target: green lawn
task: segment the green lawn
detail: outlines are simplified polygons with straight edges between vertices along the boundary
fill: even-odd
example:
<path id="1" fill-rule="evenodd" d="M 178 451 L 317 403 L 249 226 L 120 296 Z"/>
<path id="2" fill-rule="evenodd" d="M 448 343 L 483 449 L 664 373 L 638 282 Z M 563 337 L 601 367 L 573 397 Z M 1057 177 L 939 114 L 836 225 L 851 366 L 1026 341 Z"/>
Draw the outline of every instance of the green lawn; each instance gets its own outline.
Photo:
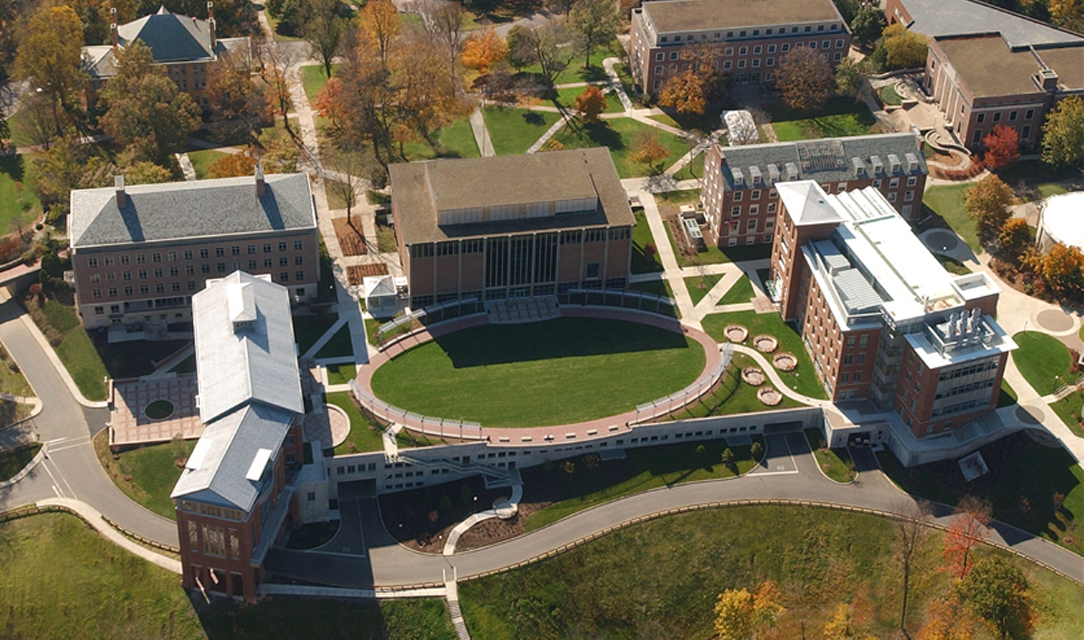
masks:
<path id="1" fill-rule="evenodd" d="M 178 576 L 128 553 L 98 535 L 75 516 L 64 514 L 41 514 L 0 524 L 0 561 L 5 569 L 0 576 L 0 610 L 5 611 L 3 638 L 63 638 L 73 640 L 101 640 L 143 638 L 166 638 L 180 640 L 243 638 L 254 640 L 296 640 L 319 638 L 454 640 L 455 636 L 446 607 L 440 598 L 385 600 L 375 603 L 313 599 L 265 598 L 250 606 L 214 598 L 208 606 L 199 598 L 191 600 L 180 586 Z"/>
<path id="2" fill-rule="evenodd" d="M 0 391 L 10 394 L 29 397 L 34 395 L 34 392 L 18 366 L 10 356 L 5 348 L 0 347 Z"/>
<path id="3" fill-rule="evenodd" d="M 1020 372 L 1035 391 L 1042 395 L 1053 393 L 1055 389 L 1066 381 L 1070 374 L 1071 356 L 1067 347 L 1056 338 L 1037 331 L 1028 331 L 1015 334 L 1013 338 L 1020 348 L 1012 352 L 1012 358 Z"/>
<path id="4" fill-rule="evenodd" d="M 731 287 L 720 300 L 718 304 L 721 305 L 741 303 L 748 303 L 754 295 L 754 292 L 751 280 L 746 275 L 742 275 Z"/>
<path id="5" fill-rule="evenodd" d="M 637 138 L 644 131 L 653 128 L 631 118 L 617 118 L 605 120 L 593 125 L 582 125 L 577 131 L 567 125 L 559 130 L 551 139 L 559 142 L 566 149 L 585 148 L 603 146 L 609 148 L 620 178 L 642 177 L 650 174 L 650 169 L 632 159 Z M 689 148 L 686 142 L 675 135 L 659 130 L 654 130 L 657 139 L 671 154 L 663 163 L 668 166 L 688 152 Z"/>
<path id="6" fill-rule="evenodd" d="M 965 265 L 959 261 L 953 258 L 939 254 L 935 253 L 932 254 L 948 272 L 957 275 L 966 275 L 973 272 Z"/>
<path id="7" fill-rule="evenodd" d="M 694 157 L 691 161 L 674 174 L 674 179 L 679 180 L 700 179 L 704 175 L 703 170 L 705 158 L 705 153 L 700 153 Z"/>
<path id="8" fill-rule="evenodd" d="M 1017 395 L 1015 391 L 1008 382 L 1003 379 L 1001 385 L 999 396 L 997 404 L 997 408 L 1001 408 L 1012 405 L 1017 403 Z"/>
<path id="9" fill-rule="evenodd" d="M 897 106 L 902 104 L 903 98 L 898 93 L 895 88 L 895 85 L 886 85 L 881 88 L 878 93 L 880 100 L 884 105 Z"/>
<path id="10" fill-rule="evenodd" d="M 325 358 L 344 357 L 354 355 L 350 334 L 350 329 L 349 324 L 344 324 L 325 344 L 315 355 L 316 359 Z"/>
<path id="11" fill-rule="evenodd" d="M 378 223 L 376 227 L 378 251 L 382 253 L 392 253 L 397 251 L 398 247 L 396 240 L 395 232 L 393 227 L 383 224 Z"/>
<path id="12" fill-rule="evenodd" d="M 10 479 L 28 465 L 42 447 L 41 443 L 32 443 L 23 445 L 10 449 L 0 451 L 0 482 Z"/>
<path id="13" fill-rule="evenodd" d="M 607 76 L 601 62 L 606 58 L 611 57 L 625 58 L 624 50 L 618 42 L 614 41 L 611 45 L 597 48 L 592 52 L 591 60 L 592 68 L 585 68 L 585 56 L 578 52 L 570 62 L 567 68 L 560 73 L 555 79 L 555 84 L 566 84 L 580 82 L 590 82 L 606 80 Z M 541 68 L 537 63 L 524 69 L 525 73 L 541 75 Z"/>
<path id="14" fill-rule="evenodd" d="M 635 211 L 636 224 L 633 234 L 633 252 L 631 260 L 631 273 L 638 274 L 662 271 L 663 269 L 654 240 L 645 215 L 642 211 Z M 650 258 L 645 251 L 645 247 L 650 244 L 653 249 Z"/>
<path id="15" fill-rule="evenodd" d="M 557 90 L 557 100 L 560 104 L 570 108 L 574 105 L 575 101 L 588 87 L 570 87 L 562 88 Z M 606 101 L 606 107 L 603 112 L 606 113 L 620 113 L 625 110 L 616 93 L 612 91 L 604 94 Z"/>
<path id="16" fill-rule="evenodd" d="M 323 315 L 293 316 L 293 326 L 295 341 L 298 346 L 299 353 L 303 355 L 338 321 L 338 314 L 331 313 Z"/>
<path id="17" fill-rule="evenodd" d="M 705 332 L 721 342 L 727 341 L 723 334 L 725 327 L 731 324 L 738 324 L 748 328 L 748 341 L 761 334 L 772 334 L 779 342 L 778 352 L 790 352 L 798 358 L 799 364 L 793 372 L 777 371 L 779 375 L 788 386 L 802 394 L 814 398 L 827 399 L 827 395 L 818 378 L 799 334 L 776 313 L 758 314 L 752 310 L 738 312 L 711 314 L 703 318 L 702 323 Z"/>
<path id="18" fill-rule="evenodd" d="M 1058 543 L 1076 553 L 1084 555 L 1084 539 L 1075 518 L 1084 513 L 1084 472 L 1067 451 L 1060 446 L 1052 448 L 1036 444 L 1024 433 L 1016 433 L 979 449 L 990 470 L 988 474 L 970 482 L 965 481 L 955 460 L 934 463 L 910 469 L 903 468 L 892 454 L 888 451 L 877 454 L 881 467 L 894 482 L 909 493 L 954 506 L 965 494 L 983 497 L 991 501 L 994 518 Z M 1053 499 L 1056 492 L 1064 496 L 1063 508 L 1055 511 Z"/>
<path id="19" fill-rule="evenodd" d="M 665 113 L 657 115 L 652 115 L 648 116 L 648 118 L 667 125 L 680 128 L 681 125 L 672 117 Z"/>
<path id="20" fill-rule="evenodd" d="M 557 113 L 499 106 L 487 106 L 482 112 L 496 155 L 523 155 L 560 117 Z"/>
<path id="21" fill-rule="evenodd" d="M 153 512 L 175 521 L 175 507 L 169 497 L 183 470 L 174 463 L 181 458 L 187 459 L 196 444 L 196 440 L 153 444 L 123 451 L 115 461 L 108 447 L 108 433 L 104 430 L 94 438 L 95 450 L 103 467 L 112 480 L 129 498 Z"/>
<path id="22" fill-rule="evenodd" d="M 211 165 L 230 154 L 225 152 L 214 149 L 199 149 L 201 150 L 189 151 L 187 154 L 198 179 L 206 179 L 210 177 L 209 172 Z"/>
<path id="23" fill-rule="evenodd" d="M 715 601 L 724 589 L 753 589 L 766 578 L 777 582 L 784 611 L 771 633 L 773 638 L 819 638 L 829 615 L 842 602 L 853 606 L 852 638 L 893 638 L 899 635 L 900 573 L 892 548 L 895 535 L 891 521 L 871 515 L 805 507 L 751 506 L 701 510 L 660 518 L 621 529 L 555 557 L 511 571 L 461 583 L 458 591 L 470 635 L 480 640 L 599 638 L 706 639 L 716 637 L 712 628 Z M 1034 600 L 1041 612 L 1034 638 L 1079 638 L 1084 629 L 1078 606 L 1084 596 L 1084 587 L 1001 552 L 980 547 L 978 557 L 1000 554 L 1027 571 Z M 915 555 L 907 627 L 914 634 L 927 614 L 927 604 L 951 590 L 949 575 L 940 571 L 944 534 L 932 530 Z M 982 631 L 975 639 L 987 640 L 993 637 Z"/>
<path id="24" fill-rule="evenodd" d="M 626 450 L 627 462 L 618 463 L 616 469 L 605 468 L 608 463 L 600 463 L 601 469 L 590 469 L 582 458 L 574 462 L 573 473 L 569 475 L 562 465 L 544 465 L 527 471 L 525 500 L 533 502 L 532 487 L 544 487 L 546 492 L 561 492 L 570 496 L 529 515 L 524 524 L 525 531 L 532 531 L 593 506 L 659 487 L 667 487 L 686 482 L 726 478 L 746 473 L 755 467 L 756 461 L 751 457 L 750 446 L 735 446 L 731 448 L 736 460 L 729 466 L 721 463 L 721 455 L 727 444 L 725 439 L 719 439 Z M 704 450 L 698 455 L 701 445 Z"/>
<path id="25" fill-rule="evenodd" d="M 1044 198 L 1057 195 L 1068 193 L 1068 190 L 1058 183 L 1045 183 L 1037 185 L 1037 189 Z"/>
<path id="26" fill-rule="evenodd" d="M 383 429 L 371 422 L 361 412 L 348 392 L 327 393 L 326 401 L 344 410 L 350 421 L 351 427 L 349 435 L 343 443 L 334 449 L 334 455 L 342 455 L 359 452 L 376 451 L 383 451 L 382 437 Z"/>
<path id="27" fill-rule="evenodd" d="M 819 429 L 805 429 L 806 438 L 818 464 L 828 477 L 837 482 L 847 483 L 854 479 L 856 475 L 854 464 L 846 448 L 833 449 L 828 447 Z"/>
<path id="28" fill-rule="evenodd" d="M 300 67 L 300 76 L 305 93 L 310 104 L 329 81 L 325 73 L 323 64 L 317 64 L 315 65 L 307 65 Z M 335 76 L 341 64 L 332 64 L 332 76 Z"/>
<path id="29" fill-rule="evenodd" d="M 58 331 L 64 338 L 56 350 L 58 356 L 65 366 L 81 392 L 88 400 L 99 401 L 106 399 L 107 388 L 105 382 L 108 373 L 97 350 L 81 324 L 75 309 L 56 300 L 46 300 L 39 317 L 44 318 L 44 322 Z M 39 328 L 45 329 L 39 321 Z"/>
<path id="30" fill-rule="evenodd" d="M 161 362 L 181 349 L 193 343 L 189 340 L 175 340 L 153 341 L 143 340 L 109 344 L 106 333 L 97 330 L 91 340 L 109 376 L 114 379 L 123 379 L 143 376 L 155 372 L 155 362 Z"/>
<path id="31" fill-rule="evenodd" d="M 720 273 L 719 275 L 697 276 L 685 278 L 684 283 L 691 297 L 694 306 L 700 302 L 723 277 Z"/>
<path id="32" fill-rule="evenodd" d="M 391 404 L 425 415 L 476 421 L 492 427 L 540 426 L 570 423 L 620 414 L 642 403 L 665 396 L 694 381 L 703 370 L 706 358 L 699 344 L 674 332 L 637 323 L 592 319 L 562 318 L 539 323 L 474 327 L 443 336 L 399 356 L 376 370 L 371 384 L 376 395 Z"/>
<path id="33" fill-rule="evenodd" d="M 814 138 L 854 136 L 867 134 L 870 128 L 876 123 L 876 119 L 864 103 L 857 103 L 848 97 L 836 97 L 831 99 L 821 108 L 811 113 L 798 113 L 781 106 L 768 107 L 779 141 L 789 141 Z"/>
<path id="34" fill-rule="evenodd" d="M 16 219 L 21 220 L 24 227 L 41 215 L 42 207 L 34 189 L 27 168 L 30 163 L 29 156 L 0 156 L 0 234 L 5 235 L 10 232 Z"/>
<path id="35" fill-rule="evenodd" d="M 356 378 L 356 365 L 352 364 L 335 364 L 327 366 L 328 383 L 333 385 L 340 384 L 346 384 Z"/>
<path id="36" fill-rule="evenodd" d="M 1076 436 L 1084 438 L 1084 426 L 1081 422 L 1081 413 L 1084 406 L 1084 392 L 1074 392 L 1062 399 L 1049 405 Z"/>
<path id="37" fill-rule="evenodd" d="M 731 364 L 723 380 L 713 389 L 696 403 L 669 416 L 670 420 L 682 420 L 706 417 L 770 411 L 804 406 L 803 404 L 786 397 L 776 406 L 767 406 L 757 396 L 758 387 L 750 386 L 741 380 L 741 370 L 747 366 L 758 366 L 753 359 L 744 354 L 734 354 Z M 770 382 L 762 386 L 773 387 Z"/>
<path id="38" fill-rule="evenodd" d="M 414 140 L 403 145 L 408 161 L 417 161 L 438 158 L 476 158 L 481 156 L 468 119 L 463 118 L 453 121 L 439 132 L 438 141 L 439 150 L 435 149 L 423 140 Z"/>
<path id="39" fill-rule="evenodd" d="M 949 186 L 934 186 L 926 190 L 923 199 L 923 204 L 943 219 L 967 244 L 977 255 L 983 251 L 977 235 L 977 224 L 968 214 L 964 208 L 964 192 L 972 185 L 953 185 Z"/>

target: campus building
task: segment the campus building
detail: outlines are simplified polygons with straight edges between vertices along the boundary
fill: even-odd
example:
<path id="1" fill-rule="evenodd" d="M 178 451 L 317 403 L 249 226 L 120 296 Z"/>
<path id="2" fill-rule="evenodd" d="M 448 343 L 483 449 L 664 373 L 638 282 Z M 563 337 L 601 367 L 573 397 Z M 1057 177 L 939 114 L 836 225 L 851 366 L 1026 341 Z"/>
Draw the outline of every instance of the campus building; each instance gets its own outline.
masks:
<path id="1" fill-rule="evenodd" d="M 779 204 L 778 181 L 815 180 L 826 193 L 841 193 L 872 186 L 880 190 L 891 204 L 908 220 L 921 218 L 923 192 L 928 172 L 921 139 L 915 132 L 738 146 L 711 145 L 706 154 L 702 197 L 710 237 L 720 248 L 773 242 Z"/>
<path id="2" fill-rule="evenodd" d="M 922 86 L 944 113 L 949 127 L 961 143 L 973 150 L 982 150 L 982 139 L 998 124 L 1016 129 L 1022 148 L 1032 148 L 1038 143 L 1045 116 L 1061 97 L 1084 92 L 1084 36 L 978 0 L 887 0 L 885 7 L 886 20 L 931 38 Z"/>
<path id="3" fill-rule="evenodd" d="M 819 378 L 832 401 L 868 400 L 881 409 L 893 411 L 916 439 L 936 436 L 962 427 L 996 407 L 1007 356 L 1016 346 L 994 319 L 1000 290 L 986 274 L 950 275 L 914 234 L 908 224 L 879 191 L 872 186 L 856 191 L 828 195 L 814 180 L 778 184 L 782 212 L 775 233 L 768 287 L 785 320 L 795 322 Z"/>
<path id="4" fill-rule="evenodd" d="M 408 279 L 410 306 L 416 308 L 447 301 L 472 297 L 482 301 L 555 294 L 578 288 L 624 289 L 628 284 L 634 217 L 607 148 L 595 148 L 513 156 L 417 162 L 389 166 L 393 213 L 404 276 Z"/>
<path id="5" fill-rule="evenodd" d="M 171 495 L 176 509 L 184 587 L 254 600 L 262 575 L 262 561 L 283 527 L 303 523 L 298 500 L 303 458 L 302 418 L 305 413 L 292 327 L 289 291 L 268 278 L 237 271 L 222 279 L 209 281 L 207 288 L 192 298 L 200 420 L 205 426 Z M 326 475 L 320 470 L 315 484 L 326 488 Z M 307 499 L 316 502 L 315 493 L 307 493 Z"/>
<path id="6" fill-rule="evenodd" d="M 304 173 L 265 175 L 258 168 L 255 176 L 130 186 L 119 175 L 113 188 L 72 190 L 68 224 L 77 307 L 87 329 L 119 324 L 140 325 L 147 334 L 165 330 L 169 323 L 190 321 L 192 296 L 204 288 L 205 281 L 239 270 L 271 276 L 274 281 L 288 288 L 291 300 L 298 304 L 314 298 L 319 277 L 319 243 L 315 209 L 308 178 Z"/>
<path id="7" fill-rule="evenodd" d="M 108 79 L 116 74 L 116 53 L 139 39 L 150 48 L 155 64 L 164 67 L 168 76 L 175 82 L 180 90 L 191 95 L 197 104 L 206 109 L 209 103 L 204 96 L 211 68 L 223 56 L 236 53 L 247 57 L 252 53 L 250 41 L 248 37 L 220 39 L 216 37 L 212 2 L 207 2 L 208 21 L 172 13 L 163 6 L 155 13 L 121 25 L 116 24 L 116 9 L 111 10 L 111 44 L 83 47 L 83 67 L 90 77 L 88 89 L 88 103 L 93 104 L 96 96 Z"/>
<path id="8" fill-rule="evenodd" d="M 644 92 L 656 95 L 671 77 L 694 69 L 697 60 L 718 59 L 719 66 L 737 85 L 772 85 L 779 59 L 793 49 L 804 47 L 821 51 L 834 66 L 847 55 L 851 39 L 847 25 L 831 0 L 795 0 L 787 2 L 768 0 L 665 0 L 646 2 L 632 11 L 630 65 L 634 79 Z"/>

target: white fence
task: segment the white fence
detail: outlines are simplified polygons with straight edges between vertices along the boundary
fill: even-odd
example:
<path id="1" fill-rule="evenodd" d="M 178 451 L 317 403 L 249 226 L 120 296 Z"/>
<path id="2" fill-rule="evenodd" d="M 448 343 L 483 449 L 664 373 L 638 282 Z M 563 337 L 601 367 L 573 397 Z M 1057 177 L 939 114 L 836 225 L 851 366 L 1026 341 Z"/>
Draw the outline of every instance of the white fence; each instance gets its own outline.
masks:
<path id="1" fill-rule="evenodd" d="M 727 343 L 721 346 L 722 360 L 706 374 L 690 385 L 665 397 L 646 403 L 637 406 L 635 419 L 630 421 L 630 425 L 648 422 L 681 409 L 698 400 L 709 392 L 718 383 L 729 366 L 732 356 L 732 347 Z"/>
<path id="2" fill-rule="evenodd" d="M 362 406 L 375 416 L 388 422 L 409 426 L 411 430 L 430 435 L 468 440 L 484 440 L 480 423 L 427 416 L 408 411 L 385 402 L 366 392 L 354 379 L 350 384 L 352 392 Z"/>

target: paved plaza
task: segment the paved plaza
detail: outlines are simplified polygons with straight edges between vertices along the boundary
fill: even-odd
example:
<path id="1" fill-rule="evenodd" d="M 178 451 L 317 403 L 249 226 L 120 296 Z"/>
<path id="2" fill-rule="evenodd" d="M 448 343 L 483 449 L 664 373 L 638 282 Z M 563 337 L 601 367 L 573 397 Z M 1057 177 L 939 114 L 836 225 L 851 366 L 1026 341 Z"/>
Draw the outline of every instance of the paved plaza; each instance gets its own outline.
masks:
<path id="1" fill-rule="evenodd" d="M 112 407 L 110 424 L 112 445 L 142 444 L 169 441 L 176 433 L 181 433 L 185 439 L 193 439 L 202 435 L 204 428 L 199 418 L 199 412 L 196 404 L 197 382 L 195 374 L 186 374 L 177 376 L 116 383 L 113 389 Z M 166 419 L 153 420 L 145 415 L 146 407 L 156 400 L 167 400 L 174 405 L 174 413 Z"/>

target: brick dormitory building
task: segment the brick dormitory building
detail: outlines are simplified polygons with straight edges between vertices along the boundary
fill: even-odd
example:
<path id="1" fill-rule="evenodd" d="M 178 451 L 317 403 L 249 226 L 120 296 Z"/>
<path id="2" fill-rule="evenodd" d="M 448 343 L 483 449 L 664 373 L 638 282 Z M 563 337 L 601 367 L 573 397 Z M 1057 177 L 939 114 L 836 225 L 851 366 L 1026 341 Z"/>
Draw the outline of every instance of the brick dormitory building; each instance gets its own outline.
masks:
<path id="1" fill-rule="evenodd" d="M 785 320 L 796 323 L 820 381 L 833 401 L 868 400 L 881 409 L 893 412 L 916 440 L 956 430 L 995 408 L 1008 355 L 1016 346 L 994 319 L 1000 290 L 984 273 L 953 276 L 930 253 L 880 191 L 871 186 L 857 191 L 829 195 L 813 180 L 779 184 L 780 221 L 775 230 L 768 287 Z"/>
<path id="2" fill-rule="evenodd" d="M 832 0 L 664 0 L 644 3 L 632 12 L 630 58 L 633 79 L 646 92 L 656 96 L 669 78 L 692 69 L 698 48 L 706 45 L 714 48 L 713 55 L 721 55 L 721 68 L 736 84 L 771 85 L 780 59 L 793 49 L 806 47 L 822 52 L 834 67 L 848 52 L 852 36 Z"/>
<path id="3" fill-rule="evenodd" d="M 826 193 L 840 193 L 873 186 L 880 190 L 894 207 L 908 220 L 921 218 L 923 192 L 928 172 L 920 137 L 915 133 L 895 133 L 842 138 L 737 146 L 711 145 L 706 155 L 702 196 L 710 235 L 720 247 L 768 243 L 773 241 L 779 204 L 777 183 L 802 179 L 817 181 Z"/>
<path id="4" fill-rule="evenodd" d="M 139 324 L 149 334 L 164 330 L 171 323 L 190 321 L 191 296 L 203 289 L 206 279 L 221 277 L 238 270 L 270 275 L 274 281 L 288 288 L 291 300 L 300 303 L 315 297 L 319 273 L 319 243 L 314 202 L 306 174 L 276 174 L 264 176 L 258 169 L 255 176 L 132 186 L 127 186 L 119 175 L 115 187 L 73 190 L 68 224 L 78 310 L 87 328 Z"/>
<path id="5" fill-rule="evenodd" d="M 471 297 L 481 301 L 556 294 L 577 288 L 623 289 L 627 286 L 635 221 L 608 149 L 596 148 L 525 155 L 417 162 L 393 165 L 389 168 L 393 211 L 404 274 L 409 283 L 410 307 L 421 308 L 431 304 Z"/>

